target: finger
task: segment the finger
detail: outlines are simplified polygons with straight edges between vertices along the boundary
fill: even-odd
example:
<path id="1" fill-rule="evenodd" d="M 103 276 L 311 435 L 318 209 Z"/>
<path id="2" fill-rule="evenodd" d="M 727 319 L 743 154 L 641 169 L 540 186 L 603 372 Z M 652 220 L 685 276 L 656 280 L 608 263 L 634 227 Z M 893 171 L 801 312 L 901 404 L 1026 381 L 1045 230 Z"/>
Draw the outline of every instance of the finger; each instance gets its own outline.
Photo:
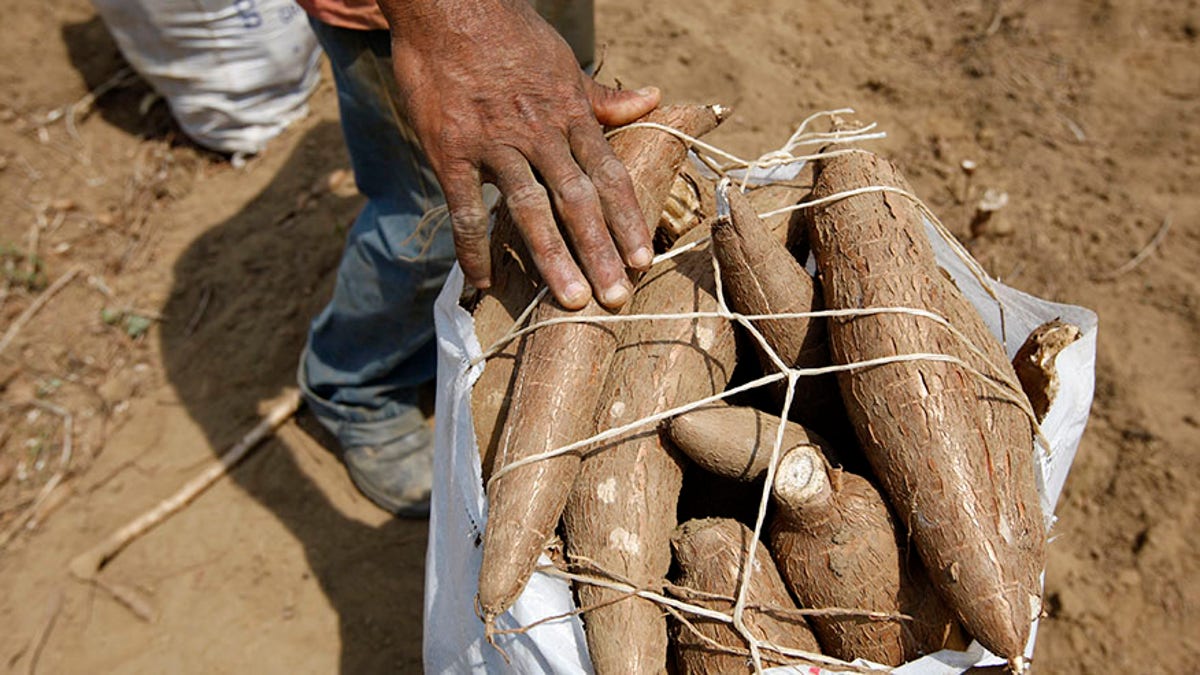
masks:
<path id="1" fill-rule="evenodd" d="M 637 199 L 631 179 L 623 163 L 616 157 L 598 125 L 586 120 L 572 128 L 570 139 L 574 154 L 583 170 L 590 178 L 599 196 L 604 216 L 623 258 L 629 266 L 639 270 L 647 270 L 653 257 L 650 226 L 646 221 Z"/>
<path id="2" fill-rule="evenodd" d="M 578 258 L 599 302 L 606 307 L 618 308 L 627 300 L 632 291 L 625 269 L 605 222 L 596 189 L 591 181 L 578 166 L 566 141 L 560 137 L 557 141 L 543 142 L 532 158 L 534 167 L 538 170 L 549 189 Z"/>
<path id="3" fill-rule="evenodd" d="M 652 111 L 660 103 L 661 93 L 656 87 L 646 87 L 635 90 L 617 90 L 598 83 L 590 78 L 584 78 L 584 87 L 592 106 L 593 114 L 602 125 L 615 126 L 627 124 Z"/>
<path id="4" fill-rule="evenodd" d="M 491 259 L 488 241 L 488 210 L 483 199 L 479 169 L 468 162 L 447 166 L 440 174 L 439 179 L 448 207 L 457 258 L 468 283 L 478 289 L 490 288 L 490 267 Z"/>
<path id="5" fill-rule="evenodd" d="M 528 246 L 532 257 L 543 279 L 562 306 L 568 309 L 579 309 L 586 305 L 591 296 L 591 290 L 570 253 L 555 223 L 546 191 L 536 180 L 525 157 L 513 150 L 499 151 L 489 164 L 505 202 Z"/>

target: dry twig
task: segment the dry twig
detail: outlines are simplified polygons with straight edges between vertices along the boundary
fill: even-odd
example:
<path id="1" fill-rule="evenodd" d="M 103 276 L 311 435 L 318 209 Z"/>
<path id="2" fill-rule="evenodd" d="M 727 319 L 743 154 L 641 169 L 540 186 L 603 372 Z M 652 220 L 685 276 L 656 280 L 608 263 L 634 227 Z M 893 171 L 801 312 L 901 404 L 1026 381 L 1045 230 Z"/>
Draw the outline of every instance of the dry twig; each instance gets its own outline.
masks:
<path id="1" fill-rule="evenodd" d="M 108 582 L 98 575 L 89 580 L 92 584 L 108 593 L 116 602 L 129 610 L 139 619 L 147 623 L 154 623 L 156 612 L 147 599 L 143 597 L 142 593 L 131 587 L 123 584 Z"/>
<path id="2" fill-rule="evenodd" d="M 78 266 L 66 272 L 40 294 L 13 322 L 0 340 L 0 354 L 6 349 L 19 332 L 32 318 L 40 310 L 60 291 L 82 271 Z"/>
<path id="3" fill-rule="evenodd" d="M 96 101 L 110 91 L 128 85 L 139 78 L 130 66 L 125 66 L 111 77 L 86 94 L 76 102 L 53 111 L 47 115 L 46 122 L 51 123 L 60 119 L 65 119 L 65 125 L 69 135 L 77 142 L 82 142 L 77 129 L 77 120 L 80 115 L 87 115 Z"/>
<path id="4" fill-rule="evenodd" d="M 12 523 L 0 536 L 0 550 L 7 546 L 21 530 L 35 525 L 35 518 L 48 514 L 50 510 L 61 504 L 65 497 L 56 491 L 66 476 L 71 462 L 73 447 L 73 418 L 68 410 L 45 401 L 33 399 L 17 405 L 39 407 L 63 418 L 63 437 L 59 463 L 55 472 L 42 488 L 27 510 Z M 50 508 L 52 496 L 59 500 Z"/>
<path id="5" fill-rule="evenodd" d="M 63 592 L 60 587 L 53 594 L 48 605 L 46 618 L 41 628 L 31 641 L 31 649 L 30 658 L 25 671 L 27 675 L 33 675 L 36 671 L 40 656 L 53 628 L 62 607 L 63 597 Z"/>
<path id="6" fill-rule="evenodd" d="M 1171 217 L 1169 215 L 1164 218 L 1162 223 L 1156 233 L 1148 243 L 1130 260 L 1115 270 L 1105 275 L 1098 277 L 1099 280 L 1109 281 L 1117 278 L 1134 269 L 1147 259 L 1156 249 L 1165 237 L 1171 226 Z"/>
<path id="7" fill-rule="evenodd" d="M 220 479 L 255 447 L 269 436 L 296 412 L 300 404 L 299 391 L 291 390 L 273 407 L 261 421 L 218 459 L 174 494 L 132 520 L 90 549 L 76 556 L 69 564 L 69 569 L 75 577 L 82 581 L 93 581 L 103 566 L 129 544 L 185 507 Z"/>
<path id="8" fill-rule="evenodd" d="M 197 306 L 186 327 L 184 332 L 185 336 L 191 336 L 197 329 L 206 311 L 212 296 L 212 290 L 210 286 L 205 286 L 202 291 Z"/>

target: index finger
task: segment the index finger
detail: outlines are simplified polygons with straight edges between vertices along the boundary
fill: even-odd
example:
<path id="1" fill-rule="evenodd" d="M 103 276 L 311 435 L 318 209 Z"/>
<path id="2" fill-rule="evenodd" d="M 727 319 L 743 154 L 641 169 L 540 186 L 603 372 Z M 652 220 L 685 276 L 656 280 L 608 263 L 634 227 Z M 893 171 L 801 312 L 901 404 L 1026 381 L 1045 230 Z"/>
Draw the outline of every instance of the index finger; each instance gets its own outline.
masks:
<path id="1" fill-rule="evenodd" d="M 488 210 L 483 199 L 481 177 L 478 169 L 470 164 L 463 163 L 449 166 L 438 176 L 449 212 L 456 255 L 468 283 L 479 289 L 490 288 L 491 257 L 488 242 Z"/>

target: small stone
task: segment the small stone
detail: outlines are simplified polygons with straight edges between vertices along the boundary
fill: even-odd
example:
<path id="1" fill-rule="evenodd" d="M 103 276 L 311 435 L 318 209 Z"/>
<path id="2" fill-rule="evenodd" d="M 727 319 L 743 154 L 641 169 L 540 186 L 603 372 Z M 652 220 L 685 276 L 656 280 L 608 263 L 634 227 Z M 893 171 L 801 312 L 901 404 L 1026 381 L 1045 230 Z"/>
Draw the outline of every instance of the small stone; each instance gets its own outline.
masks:
<path id="1" fill-rule="evenodd" d="M 1005 236 L 1013 233 L 1013 226 L 1002 219 L 996 218 L 996 213 L 1005 207 L 1009 201 L 1008 193 L 992 188 L 988 188 L 977 204 L 975 213 L 970 224 L 970 230 L 973 237 L 978 237 L 986 235 L 995 236 Z"/>
<path id="2" fill-rule="evenodd" d="M 346 198 L 354 196 L 358 193 L 354 175 L 351 170 L 342 168 L 332 171 L 327 177 L 326 182 L 326 186 L 329 192 L 339 197 Z"/>

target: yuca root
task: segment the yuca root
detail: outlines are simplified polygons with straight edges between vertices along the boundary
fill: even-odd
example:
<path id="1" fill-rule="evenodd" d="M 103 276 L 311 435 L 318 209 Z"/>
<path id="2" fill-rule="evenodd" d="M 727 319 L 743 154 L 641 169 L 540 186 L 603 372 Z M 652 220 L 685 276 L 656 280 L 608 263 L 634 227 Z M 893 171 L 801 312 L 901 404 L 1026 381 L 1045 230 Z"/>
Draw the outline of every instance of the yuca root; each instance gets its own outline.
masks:
<path id="1" fill-rule="evenodd" d="M 952 363 L 927 360 L 900 362 L 838 374 L 843 398 L 865 453 L 928 569 L 932 581 L 968 631 L 988 649 L 1015 662 L 1022 655 L 1033 620 L 1041 610 L 1040 573 L 1045 563 L 1045 527 L 1035 487 L 1031 422 L 1023 410 L 1023 395 L 1007 384 L 1017 381 L 999 343 L 989 334 L 977 312 L 936 266 L 921 216 L 911 199 L 894 193 L 872 192 L 833 201 L 814 210 L 809 231 L 828 308 L 911 307 L 942 315 L 988 357 L 984 361 L 942 326 L 916 315 L 886 314 L 829 320 L 833 362 L 843 364 L 907 353 L 941 353 L 961 359 L 977 372 Z M 910 192 L 899 172 L 884 160 L 860 151 L 819 162 L 813 200 L 868 186 L 891 186 Z M 976 373 L 1000 374 L 999 382 L 985 381 Z M 992 385 L 1006 387 L 1003 398 Z"/>
<path id="2" fill-rule="evenodd" d="M 811 312 L 824 309 L 819 286 L 795 259 L 780 240 L 772 234 L 754 212 L 746 198 L 735 189 L 724 189 L 724 195 L 728 202 L 731 216 L 719 219 L 713 228 L 713 247 L 720 266 L 723 284 L 731 309 L 746 315 L 762 315 Z M 830 365 L 826 324 L 824 318 L 787 318 L 755 321 L 755 326 L 785 367 L 814 368 Z M 850 442 L 852 436 L 839 395 L 835 376 L 824 375 L 798 379 L 789 417 L 839 442 Z M 779 370 L 778 364 L 758 345 L 760 360 L 766 373 Z M 782 387 L 773 387 L 777 402 L 782 403 L 785 393 Z"/>
<path id="3" fill-rule="evenodd" d="M 848 661 L 858 658 L 893 666 L 946 647 L 961 648 L 966 645 L 952 613 L 936 599 L 918 559 L 905 556 L 891 516 L 879 492 L 864 478 L 838 470 L 829 470 L 823 457 L 812 447 L 801 446 L 791 449 L 781 458 L 772 491 L 777 510 L 770 531 L 770 547 L 782 576 L 800 604 L 807 607 L 852 607 L 872 612 L 911 616 L 912 622 L 878 621 L 861 615 L 815 616 L 809 619 L 825 653 Z"/>
<path id="4" fill-rule="evenodd" d="M 671 544 L 681 572 L 676 585 L 698 592 L 694 601 L 700 606 L 724 612 L 732 611 L 732 601 L 712 599 L 713 595 L 735 596 L 746 564 L 753 560 L 753 570 L 747 595 L 748 605 L 755 607 L 772 607 L 795 611 L 796 607 L 762 542 L 752 542 L 752 532 L 739 522 L 727 519 L 706 519 L 684 523 L 675 531 Z M 746 641 L 731 625 L 703 617 L 694 617 L 686 625 L 677 621 L 673 629 L 676 662 L 682 674 L 754 672 L 746 657 L 714 645 L 746 649 Z M 743 624 L 756 639 L 784 648 L 818 652 L 818 644 L 805 619 L 797 615 L 748 609 L 743 616 Z"/>
<path id="5" fill-rule="evenodd" d="M 500 205 L 497 212 L 492 234 L 491 249 L 493 285 L 482 293 L 472 313 L 477 339 L 482 350 L 488 350 L 512 330 L 516 321 L 536 295 L 540 278 L 529 256 L 527 248 L 508 209 Z M 516 339 L 506 344 L 500 352 L 487 360 L 483 371 L 471 390 L 471 404 L 473 424 L 480 457 L 482 475 L 485 483 L 490 478 L 501 431 L 505 425 L 511 400 L 514 372 L 522 339 Z"/>
<path id="6" fill-rule="evenodd" d="M 665 426 L 670 441 L 700 467 L 717 475 L 739 481 L 754 481 L 761 477 L 767 470 L 781 420 L 774 415 L 749 407 L 718 404 L 696 409 L 673 418 Z M 782 448 L 786 449 L 802 445 L 817 448 L 834 464 L 838 464 L 833 450 L 815 433 L 794 422 L 784 421 Z"/>
<path id="7" fill-rule="evenodd" d="M 677 523 L 676 509 L 682 482 L 682 459 L 666 446 L 657 430 L 651 427 L 628 433 L 590 448 L 569 498 L 564 518 L 568 559 L 587 558 L 613 574 L 645 588 L 661 583 L 670 565 L 669 539 Z M 622 324 L 618 350 L 613 360 L 596 410 L 597 428 L 613 428 L 725 390 L 737 356 L 732 324 L 720 317 L 674 319 L 661 318 Z M 597 673 L 659 672 L 665 666 L 667 650 L 666 624 L 661 608 L 639 597 L 601 607 L 584 614 L 589 650 Z M 658 264 L 641 280 L 630 303 L 633 315 L 715 311 L 717 303 L 709 248 L 704 244 Z M 576 588 L 582 605 L 600 605 L 614 593 L 607 589 L 583 585 Z M 682 238 L 680 245 L 701 241 L 709 231 L 703 225 Z"/>
<path id="8" fill-rule="evenodd" d="M 590 435 L 595 428 L 592 414 L 617 343 L 610 326 L 582 322 L 546 326 L 524 339 L 512 387 L 512 400 L 496 455 L 496 471 L 488 485 L 488 518 L 483 541 L 483 561 L 479 583 L 479 602 L 487 621 L 509 608 L 524 589 L 546 540 L 552 535 L 579 467 L 579 454 L 569 453 L 506 470 L 505 466 L 562 447 Z M 636 128 L 617 135 L 612 142 L 614 153 L 627 167 L 646 223 L 656 223 L 675 176 L 686 155 L 687 146 L 675 137 L 654 129 Z M 693 136 L 705 134 L 719 123 L 718 107 L 674 106 L 654 111 L 643 120 L 673 127 Z M 608 313 L 593 300 L 579 312 L 567 312 L 548 300 L 539 305 L 533 316 L 534 322 L 563 317 L 599 316 Z"/>

